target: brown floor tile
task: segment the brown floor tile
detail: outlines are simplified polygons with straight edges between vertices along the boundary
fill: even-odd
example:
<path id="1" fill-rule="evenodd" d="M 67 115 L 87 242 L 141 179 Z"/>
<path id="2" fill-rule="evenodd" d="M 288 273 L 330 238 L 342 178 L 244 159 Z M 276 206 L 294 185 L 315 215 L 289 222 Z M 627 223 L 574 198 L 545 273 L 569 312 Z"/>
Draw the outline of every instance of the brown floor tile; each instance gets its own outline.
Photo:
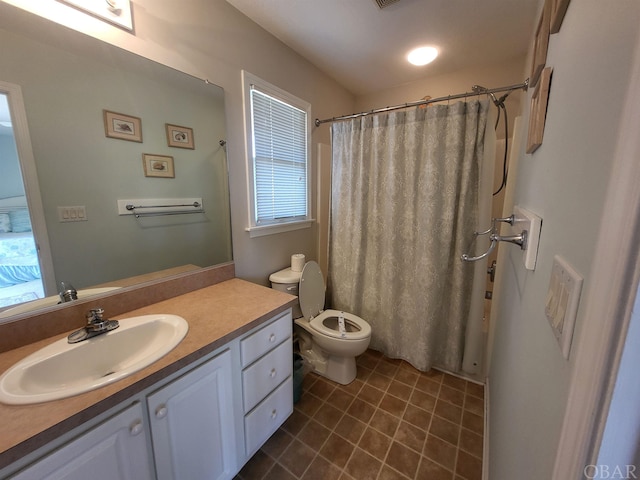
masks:
<path id="1" fill-rule="evenodd" d="M 367 380 L 372 372 L 372 370 L 367 368 L 362 367 L 358 367 L 357 370 L 356 379 L 364 382 L 365 381 Z"/>
<path id="2" fill-rule="evenodd" d="M 372 356 L 365 352 L 364 354 L 357 357 L 356 360 L 356 364 L 359 368 L 361 366 L 372 370 L 376 367 L 381 358 Z"/>
<path id="3" fill-rule="evenodd" d="M 462 428 L 460 434 L 459 448 L 481 459 L 483 455 L 483 437 L 464 428 Z"/>
<path id="4" fill-rule="evenodd" d="M 434 415 L 431 422 L 429 433 L 435 435 L 444 440 L 450 443 L 455 446 L 457 446 L 458 442 L 460 427 L 459 425 L 452 423 L 439 417 Z"/>
<path id="5" fill-rule="evenodd" d="M 473 383 L 475 382 L 467 382 L 467 386 L 466 393 L 473 396 L 484 399 L 484 385 Z"/>
<path id="6" fill-rule="evenodd" d="M 396 373 L 394 378 L 398 381 L 408 385 L 411 387 L 414 387 L 419 377 L 419 373 L 412 371 L 408 368 L 405 368 L 402 364 Z"/>
<path id="7" fill-rule="evenodd" d="M 370 374 L 365 382 L 385 392 L 392 380 L 392 378 L 382 375 L 374 371 L 374 372 Z"/>
<path id="8" fill-rule="evenodd" d="M 355 446 L 338 435 L 334 433 L 329 436 L 320 451 L 320 455 L 335 464 L 342 469 L 346 465 L 354 450 Z"/>
<path id="9" fill-rule="evenodd" d="M 335 389 L 335 386 L 331 384 L 327 381 L 321 378 L 320 378 L 310 387 L 309 391 L 316 396 L 325 401 L 329 396 Z"/>
<path id="10" fill-rule="evenodd" d="M 449 470 L 454 471 L 456 459 L 457 454 L 457 450 L 455 446 L 433 435 L 428 435 L 424 448 L 423 455 L 434 462 L 439 464 Z"/>
<path id="11" fill-rule="evenodd" d="M 302 478 L 302 480 L 338 480 L 341 474 L 341 471 L 338 467 L 322 457 L 318 456 L 315 459 L 309 467 Z"/>
<path id="12" fill-rule="evenodd" d="M 408 404 L 402 419 L 426 431 L 429 427 L 431 421 L 432 415 L 431 413 L 427 411 L 415 406 L 411 404 Z"/>
<path id="13" fill-rule="evenodd" d="M 405 401 L 409 401 L 408 400 L 412 392 L 412 387 L 405 383 L 403 383 L 396 379 L 392 381 L 387 390 L 387 394 L 388 393 Z"/>
<path id="14" fill-rule="evenodd" d="M 384 361 L 380 361 L 376 367 L 375 366 L 374 372 L 388 377 L 393 378 L 398 370 L 400 364 L 395 364 Z"/>
<path id="15" fill-rule="evenodd" d="M 468 480 L 482 480 L 482 461 L 479 459 L 461 450 L 458 453 L 456 465 L 456 474 L 461 476 Z"/>
<path id="16" fill-rule="evenodd" d="M 331 431 L 314 420 L 312 418 L 305 426 L 298 435 L 297 438 L 310 447 L 315 450 L 318 451 L 330 434 Z"/>
<path id="17" fill-rule="evenodd" d="M 278 429 L 267 441 L 260 449 L 275 459 L 277 459 L 286 449 L 293 440 L 294 437 L 282 429 Z"/>
<path id="18" fill-rule="evenodd" d="M 334 432 L 355 444 L 357 444 L 362 434 L 366 428 L 366 424 L 359 420 L 347 414 L 342 417 L 336 426 Z"/>
<path id="19" fill-rule="evenodd" d="M 384 459 L 391 443 L 391 438 L 388 436 L 372 428 L 368 428 L 362 436 L 358 445 L 362 449 L 379 459 Z"/>
<path id="20" fill-rule="evenodd" d="M 484 429 L 484 421 L 483 416 L 477 415 L 465 410 L 463 413 L 462 422 L 462 426 L 478 434 L 483 435 Z"/>
<path id="21" fill-rule="evenodd" d="M 414 450 L 419 453 L 422 453 L 426 437 L 426 432 L 419 428 L 404 421 L 402 421 L 399 426 L 394 436 L 394 440 Z"/>
<path id="22" fill-rule="evenodd" d="M 379 405 L 379 408 L 382 409 L 395 416 L 401 418 L 405 410 L 407 405 L 406 401 L 391 395 L 387 394 L 383 398 Z"/>
<path id="23" fill-rule="evenodd" d="M 467 381 L 459 377 L 452 375 L 448 374 L 444 374 L 442 384 L 448 386 L 455 388 L 464 392 L 466 391 L 466 387 Z"/>
<path id="24" fill-rule="evenodd" d="M 393 437 L 400 422 L 400 419 L 393 415 L 380 409 L 377 409 L 370 421 L 369 424 L 371 427 L 376 429 L 389 436 L 389 437 Z"/>
<path id="25" fill-rule="evenodd" d="M 298 403 L 295 404 L 295 408 L 308 416 L 313 416 L 321 406 L 323 402 L 323 400 L 317 397 L 310 392 L 303 392 Z"/>
<path id="26" fill-rule="evenodd" d="M 278 460 L 278 464 L 283 466 L 297 477 L 300 477 L 305 471 L 316 455 L 316 452 L 298 440 L 294 440 L 285 451 Z"/>
<path id="27" fill-rule="evenodd" d="M 317 411 L 313 418 L 318 422 L 327 428 L 333 430 L 343 415 L 343 411 L 336 408 L 325 402 Z"/>
<path id="28" fill-rule="evenodd" d="M 288 471 L 280 465 L 276 463 L 269 472 L 264 478 L 263 480 L 297 480 L 297 477 L 293 475 Z"/>
<path id="29" fill-rule="evenodd" d="M 420 461 L 420 455 L 414 451 L 403 445 L 394 441 L 391 446 L 385 463 L 396 470 L 413 479 L 418 468 Z"/>
<path id="30" fill-rule="evenodd" d="M 427 393 L 421 391 L 415 388 L 409 401 L 410 403 L 419 407 L 425 410 L 432 412 L 435 407 L 436 401 L 436 397 Z"/>
<path id="31" fill-rule="evenodd" d="M 370 480 L 375 478 L 380 470 L 382 465 L 382 462 L 361 449 L 356 448 L 351 457 L 351 458 L 345 468 L 346 473 L 347 473 L 357 480 Z"/>
<path id="32" fill-rule="evenodd" d="M 356 379 L 349 384 L 347 385 L 340 385 L 336 388 L 347 393 L 354 396 L 358 395 L 364 383 L 363 381 Z"/>
<path id="33" fill-rule="evenodd" d="M 358 419 L 366 423 L 367 423 L 373 415 L 375 411 L 375 407 L 364 401 L 356 398 L 346 412 Z"/>
<path id="34" fill-rule="evenodd" d="M 460 424 L 462 416 L 462 408 L 445 401 L 438 399 L 436 405 L 434 412 L 434 414 L 446 419 L 456 424 Z"/>
<path id="35" fill-rule="evenodd" d="M 326 401 L 334 407 L 340 410 L 346 410 L 354 399 L 355 397 L 337 388 L 328 398 Z"/>
<path id="36" fill-rule="evenodd" d="M 384 395 L 384 391 L 378 389 L 366 383 L 362 388 L 358 396 L 358 398 L 367 402 L 375 406 L 377 406 Z"/>
<path id="37" fill-rule="evenodd" d="M 416 388 L 421 391 L 429 394 L 434 396 L 438 395 L 441 387 L 441 383 L 435 381 L 430 377 L 420 376 L 417 381 L 415 387 Z"/>
<path id="38" fill-rule="evenodd" d="M 262 451 L 258 451 L 244 466 L 241 470 L 239 474 L 240 477 L 247 480 L 262 479 L 276 461 L 272 458 Z"/>
<path id="39" fill-rule="evenodd" d="M 295 436 L 299 433 L 309 420 L 309 417 L 303 413 L 299 411 L 294 409 L 294 410 L 290 417 L 283 424 L 282 428 L 290 433 Z"/>
<path id="40" fill-rule="evenodd" d="M 471 396 L 466 396 L 465 401 L 464 408 L 472 413 L 477 414 L 475 415 L 483 416 L 484 412 L 484 400 Z"/>
<path id="41" fill-rule="evenodd" d="M 405 476 L 383 463 L 382 469 L 378 477 L 378 480 L 408 480 L 409 477 Z"/>
<path id="42" fill-rule="evenodd" d="M 444 373 L 435 369 L 430 369 L 429 371 L 425 372 L 421 372 L 421 376 L 429 378 L 433 380 L 434 381 L 441 383 L 444 376 Z"/>
<path id="43" fill-rule="evenodd" d="M 450 471 L 435 463 L 423 456 L 419 468 L 417 478 L 427 480 L 452 480 L 454 474 Z"/>
<path id="44" fill-rule="evenodd" d="M 440 390 L 438 398 L 440 399 L 461 407 L 464 405 L 465 394 L 461 391 L 445 385 L 443 385 Z"/>

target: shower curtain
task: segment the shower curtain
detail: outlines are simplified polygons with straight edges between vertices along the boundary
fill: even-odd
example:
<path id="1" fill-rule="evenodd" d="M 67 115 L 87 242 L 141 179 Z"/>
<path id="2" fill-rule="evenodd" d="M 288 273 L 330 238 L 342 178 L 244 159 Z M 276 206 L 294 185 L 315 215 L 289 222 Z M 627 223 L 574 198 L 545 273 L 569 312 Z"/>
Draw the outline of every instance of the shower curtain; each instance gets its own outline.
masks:
<path id="1" fill-rule="evenodd" d="M 370 323 L 372 330 L 371 347 L 393 358 L 402 358 L 424 372 L 434 365 L 453 372 L 461 369 L 473 279 L 474 265 L 460 260 L 478 226 L 478 188 L 489 105 L 487 101 L 474 100 L 447 105 L 431 105 L 427 107 L 364 117 L 334 124 L 332 128 L 332 196 L 330 230 L 328 281 L 332 307 L 357 314 Z"/>

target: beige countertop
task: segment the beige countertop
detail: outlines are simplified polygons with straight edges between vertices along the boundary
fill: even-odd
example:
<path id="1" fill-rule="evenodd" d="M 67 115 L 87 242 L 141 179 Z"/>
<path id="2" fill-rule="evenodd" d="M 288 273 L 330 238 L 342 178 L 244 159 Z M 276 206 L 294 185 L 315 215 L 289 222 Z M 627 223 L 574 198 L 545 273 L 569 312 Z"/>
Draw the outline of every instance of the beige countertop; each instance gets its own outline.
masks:
<path id="1" fill-rule="evenodd" d="M 149 314 L 174 314 L 184 317 L 189 324 L 189 331 L 181 343 L 165 356 L 148 367 L 123 379 L 93 391 L 65 399 L 35 405 L 15 406 L 0 404 L 0 468 L 2 468 L 150 386 L 246 332 L 273 315 L 289 308 L 295 300 L 294 296 L 235 278 L 113 317 L 117 319 Z M 0 354 L 0 372 L 4 372 L 19 360 L 54 341 L 65 336 L 68 332 Z"/>

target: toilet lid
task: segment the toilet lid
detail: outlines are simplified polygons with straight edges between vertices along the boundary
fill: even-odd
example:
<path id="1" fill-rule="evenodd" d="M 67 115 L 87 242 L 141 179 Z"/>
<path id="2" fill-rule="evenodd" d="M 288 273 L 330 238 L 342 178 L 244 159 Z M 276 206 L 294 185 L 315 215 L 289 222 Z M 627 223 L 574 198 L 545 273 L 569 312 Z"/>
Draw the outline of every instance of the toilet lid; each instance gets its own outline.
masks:
<path id="1" fill-rule="evenodd" d="M 298 293 L 300 306 L 304 317 L 308 320 L 312 317 L 316 317 L 324 308 L 325 296 L 325 286 L 323 276 L 319 266 L 315 261 L 308 261 L 303 268 L 299 285 L 299 291 Z"/>

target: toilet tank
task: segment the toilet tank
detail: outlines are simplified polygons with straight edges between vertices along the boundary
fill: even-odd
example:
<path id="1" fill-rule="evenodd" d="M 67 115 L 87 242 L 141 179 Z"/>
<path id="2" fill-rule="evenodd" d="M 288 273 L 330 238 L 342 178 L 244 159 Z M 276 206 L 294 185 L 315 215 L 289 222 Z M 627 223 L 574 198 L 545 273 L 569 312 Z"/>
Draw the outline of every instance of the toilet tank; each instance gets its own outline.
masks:
<path id="1" fill-rule="evenodd" d="M 302 272 L 298 272 L 292 271 L 290 267 L 289 267 L 269 275 L 269 280 L 271 283 L 272 288 L 293 295 L 298 296 L 300 278 Z M 303 317 L 298 301 L 293 307 L 293 319 Z"/>

